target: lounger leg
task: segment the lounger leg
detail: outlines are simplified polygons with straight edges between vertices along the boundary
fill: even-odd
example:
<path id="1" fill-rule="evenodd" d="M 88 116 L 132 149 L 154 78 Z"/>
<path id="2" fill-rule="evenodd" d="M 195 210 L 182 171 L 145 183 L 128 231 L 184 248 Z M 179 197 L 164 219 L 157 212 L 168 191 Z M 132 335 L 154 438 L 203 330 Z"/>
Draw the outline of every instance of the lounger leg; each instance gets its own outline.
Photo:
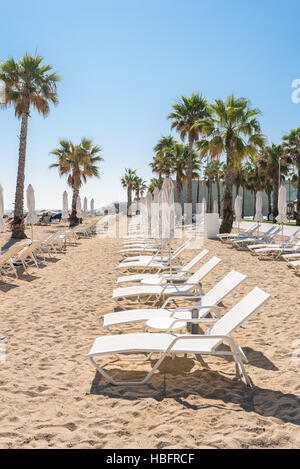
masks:
<path id="1" fill-rule="evenodd" d="M 244 363 L 249 363 L 249 361 L 242 348 L 240 347 L 239 346 L 239 351 L 242 357 Z"/>
<path id="2" fill-rule="evenodd" d="M 127 385 L 131 386 L 146 384 L 149 379 L 150 379 L 152 375 L 162 362 L 166 356 L 168 352 L 169 351 L 165 351 L 158 360 L 150 371 L 143 380 L 135 382 L 119 382 L 114 380 L 108 375 L 106 371 L 97 364 L 93 358 L 94 357 L 90 357 L 90 361 L 92 364 L 99 372 L 101 374 L 107 379 L 107 381 L 113 385 L 119 386 L 124 385 L 128 386 Z"/>

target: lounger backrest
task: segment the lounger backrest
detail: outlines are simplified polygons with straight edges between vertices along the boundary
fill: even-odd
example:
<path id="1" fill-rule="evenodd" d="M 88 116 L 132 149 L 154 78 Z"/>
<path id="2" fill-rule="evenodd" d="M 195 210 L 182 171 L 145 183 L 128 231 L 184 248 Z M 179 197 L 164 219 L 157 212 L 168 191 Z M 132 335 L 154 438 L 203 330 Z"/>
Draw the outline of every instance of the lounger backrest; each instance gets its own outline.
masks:
<path id="1" fill-rule="evenodd" d="M 209 306 L 218 305 L 222 300 L 225 297 L 232 291 L 247 278 L 247 276 L 236 271 L 232 270 L 220 281 L 206 294 L 202 298 L 196 305 L 199 306 L 205 306 L 205 305 Z"/>
<path id="2" fill-rule="evenodd" d="M 215 256 L 212 258 L 205 264 L 199 269 L 190 277 L 189 278 L 186 283 L 189 284 L 196 284 L 202 280 L 207 274 L 221 262 L 221 259 Z"/>
<path id="3" fill-rule="evenodd" d="M 212 326 L 205 334 L 212 335 L 229 335 L 243 322 L 260 307 L 269 299 L 270 295 L 262 290 L 260 288 L 256 287 L 238 303 L 227 313 Z"/>
<path id="4" fill-rule="evenodd" d="M 276 227 L 269 236 L 265 237 L 264 238 L 264 239 L 269 241 L 273 239 L 281 230 L 281 227 L 277 227 L 277 229 Z"/>
<path id="5" fill-rule="evenodd" d="M 42 241 L 37 241 L 35 242 L 34 242 L 23 251 L 18 258 L 23 260 L 29 256 L 30 255 L 31 255 L 34 250 L 39 246 L 40 246 L 41 242 Z"/>
<path id="6" fill-rule="evenodd" d="M 191 242 L 191 239 L 189 239 L 175 251 L 172 256 L 172 260 L 173 260 L 181 254 L 188 246 Z"/>
<path id="7" fill-rule="evenodd" d="M 262 238 L 264 239 L 274 231 L 276 227 L 275 226 L 271 226 L 266 232 L 261 235 L 261 239 Z"/>
<path id="8" fill-rule="evenodd" d="M 243 233 L 247 233 L 247 235 L 250 235 L 257 230 L 258 226 L 258 224 L 253 224 L 255 225 L 252 225 L 249 229 L 244 231 Z"/>
<path id="9" fill-rule="evenodd" d="M 285 246 L 292 243 L 297 237 L 300 232 L 300 229 L 299 229 L 295 231 L 287 240 L 282 243 L 282 246 Z"/>
<path id="10" fill-rule="evenodd" d="M 204 249 L 197 255 L 187 264 L 182 268 L 182 272 L 188 272 L 203 258 L 207 255 L 209 251 L 206 249 Z"/>

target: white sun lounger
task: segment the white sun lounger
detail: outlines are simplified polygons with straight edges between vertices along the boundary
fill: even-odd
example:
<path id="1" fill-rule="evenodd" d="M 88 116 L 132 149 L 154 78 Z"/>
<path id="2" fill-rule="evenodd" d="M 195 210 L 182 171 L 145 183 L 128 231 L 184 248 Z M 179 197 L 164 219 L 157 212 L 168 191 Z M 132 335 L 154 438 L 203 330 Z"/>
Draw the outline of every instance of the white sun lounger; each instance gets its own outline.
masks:
<path id="1" fill-rule="evenodd" d="M 247 374 L 243 361 L 245 361 L 245 357 L 237 343 L 231 336 L 232 332 L 260 307 L 267 301 L 270 295 L 256 287 L 225 315 L 220 319 L 203 335 L 181 335 L 161 333 L 139 333 L 105 336 L 97 338 L 87 356 L 94 367 L 106 378 L 108 382 L 114 385 L 132 385 L 145 384 L 163 361 L 168 354 L 183 354 L 229 356 L 234 358 L 236 366 L 236 371 L 239 376 L 243 376 L 247 385 L 251 386 L 252 382 Z M 117 381 L 111 377 L 105 369 L 106 364 L 101 366 L 95 361 L 95 357 L 107 355 L 114 355 L 120 360 L 132 360 L 132 354 L 146 354 L 150 355 L 154 353 L 160 353 L 161 355 L 145 378 L 140 381 L 131 382 Z M 230 351 L 217 350 L 222 343 L 229 343 Z M 190 322 L 197 323 L 203 322 L 203 319 L 192 319 Z M 141 360 L 145 360 L 144 356 Z"/>
<path id="2" fill-rule="evenodd" d="M 266 244 L 257 244 L 248 246 L 248 249 L 255 255 L 259 255 L 259 256 L 270 253 L 271 254 L 276 254 L 279 256 L 285 249 L 289 250 L 289 248 L 295 249 L 293 248 L 297 246 L 299 250 L 300 248 L 300 242 L 295 244 L 292 244 L 295 239 L 296 239 L 300 232 L 300 229 L 294 232 L 288 239 L 283 242 L 279 244 L 272 243 Z"/>
<path id="3" fill-rule="evenodd" d="M 154 270 L 169 268 L 170 262 L 169 256 L 141 256 L 136 260 L 132 260 L 132 258 L 128 258 L 120 263 L 115 269 L 124 269 L 128 271 L 134 269 L 132 270 L 137 270 L 142 269 L 143 271 L 156 269 Z M 183 244 L 180 248 L 172 254 L 171 259 L 172 265 L 176 261 L 180 254 L 188 247 L 192 240 L 189 240 Z"/>
<path id="4" fill-rule="evenodd" d="M 259 225 L 257 223 L 253 225 L 250 225 L 247 230 L 244 231 L 239 233 L 226 233 L 218 234 L 217 236 L 222 243 L 236 239 L 250 237 L 251 237 L 254 232 L 258 229 Z"/>
<path id="5" fill-rule="evenodd" d="M 198 301 L 195 305 L 187 307 L 180 307 L 173 309 L 168 309 L 167 304 L 175 297 L 169 297 L 161 308 L 151 309 L 137 309 L 105 314 L 103 318 L 103 326 L 112 333 L 111 327 L 123 325 L 128 323 L 139 322 L 144 322 L 150 319 L 157 318 L 177 319 L 186 320 L 190 318 L 192 310 L 197 310 L 200 318 L 205 317 L 210 313 L 211 313 L 218 317 L 220 316 L 219 310 L 217 306 L 223 299 L 247 278 L 247 276 L 233 270 L 227 274 L 227 275 L 205 294 L 200 296 Z M 192 298 L 186 297 L 190 300 Z"/>
<path id="6" fill-rule="evenodd" d="M 193 267 L 208 254 L 209 251 L 206 249 L 204 249 L 189 262 L 185 266 L 181 267 L 176 266 L 175 271 L 172 275 L 172 281 L 180 280 L 184 280 L 187 273 L 190 272 Z M 154 276 L 148 273 L 143 274 L 137 274 L 122 276 L 117 279 L 117 284 L 128 283 L 137 283 L 145 279 Z M 162 280 L 170 280 L 170 273 L 160 273 L 161 269 L 158 269 L 158 273 L 154 274 Z"/>
<path id="7" fill-rule="evenodd" d="M 178 296 L 195 295 L 195 292 L 199 294 L 200 284 L 203 278 L 217 266 L 222 261 L 217 257 L 213 257 L 196 272 L 191 276 L 184 283 L 179 285 L 171 284 L 167 284 L 163 286 L 158 285 L 150 286 L 145 285 L 139 286 L 126 287 L 114 289 L 112 297 L 117 304 L 125 310 L 126 309 L 121 302 L 122 299 L 128 299 L 143 296 L 145 296 L 149 298 L 153 296 L 156 298 L 152 304 L 152 307 L 156 305 L 160 298 L 171 296 Z"/>
<path id="8" fill-rule="evenodd" d="M 296 270 L 297 272 L 300 268 L 300 260 L 295 260 L 293 261 L 288 261 L 288 263 L 289 267 L 290 267 Z"/>
<path id="9" fill-rule="evenodd" d="M 255 243 L 261 243 L 259 242 L 267 243 L 271 242 L 272 239 L 281 231 L 281 227 L 272 227 L 259 237 L 257 238 L 246 238 L 242 239 L 234 240 L 231 242 L 232 246 L 238 249 L 246 247 L 250 244 Z"/>
<path id="10" fill-rule="evenodd" d="M 122 263 L 139 261 L 142 260 L 157 260 L 161 262 L 167 262 L 169 259 L 169 254 L 167 255 L 161 255 L 156 251 L 158 251 L 156 248 L 155 254 L 151 256 L 151 255 L 147 256 L 147 255 L 132 256 L 124 259 Z M 190 244 L 191 240 L 189 239 L 188 239 L 172 253 L 172 257 L 176 256 L 177 258 L 178 253 L 180 253 Z"/>

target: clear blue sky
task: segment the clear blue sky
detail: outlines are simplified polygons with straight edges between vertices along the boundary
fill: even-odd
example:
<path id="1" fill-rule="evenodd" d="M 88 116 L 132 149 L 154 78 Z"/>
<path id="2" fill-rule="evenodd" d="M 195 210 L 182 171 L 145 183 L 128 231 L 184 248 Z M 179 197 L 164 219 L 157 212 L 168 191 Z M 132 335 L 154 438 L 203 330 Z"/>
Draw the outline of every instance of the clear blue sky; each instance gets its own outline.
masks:
<path id="1" fill-rule="evenodd" d="M 263 113 L 261 120 L 263 132 L 276 144 L 287 130 L 300 125 L 300 104 L 294 104 L 291 99 L 291 82 L 300 77 L 299 19 L 300 11 L 300 0 L 252 0 L 248 2 L 237 0 L 64 0 L 47 2 L 18 0 L 1 5 L 0 62 L 11 56 L 18 60 L 26 51 L 41 54 L 63 78 L 58 89 L 60 103 L 45 120 L 33 112 L 29 125 L 26 177 L 26 186 L 30 183 L 35 187 L 37 208 L 59 208 L 66 183 L 55 171 L 47 169 L 52 160 L 48 153 L 56 147 L 60 138 L 70 138 L 75 144 L 83 136 L 92 137 L 103 149 L 104 162 L 101 167 L 102 179 L 91 181 L 82 189 L 82 196 L 94 197 L 96 207 L 118 200 L 125 200 L 126 196 L 119 184 L 126 166 L 137 170 L 138 174 L 146 180 L 151 178 L 149 163 L 152 157 L 152 149 L 161 135 L 169 133 L 170 124 L 166 117 L 172 105 L 181 95 L 199 91 L 210 100 L 216 97 L 223 98 L 231 93 L 249 98 Z M 14 196 L 18 151 L 18 137 L 20 122 L 15 118 L 12 110 L 0 110 L 0 183 L 5 187 L 5 208 L 12 208 Z"/>

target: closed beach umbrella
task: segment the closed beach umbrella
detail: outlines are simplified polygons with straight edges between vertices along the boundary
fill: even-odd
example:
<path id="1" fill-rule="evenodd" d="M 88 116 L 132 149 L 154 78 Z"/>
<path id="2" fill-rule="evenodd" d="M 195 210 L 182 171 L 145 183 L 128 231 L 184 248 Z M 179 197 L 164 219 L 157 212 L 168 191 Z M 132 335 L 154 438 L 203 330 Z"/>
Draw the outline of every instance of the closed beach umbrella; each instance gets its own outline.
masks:
<path id="1" fill-rule="evenodd" d="M 254 220 L 259 222 L 263 220 L 262 208 L 263 206 L 262 195 L 261 191 L 258 191 L 256 195 L 256 211 L 255 215 Z"/>
<path id="2" fill-rule="evenodd" d="M 85 219 L 88 215 L 88 208 L 87 197 L 84 198 L 83 214 L 83 215 Z"/>
<path id="3" fill-rule="evenodd" d="M 68 196 L 67 191 L 64 191 L 63 196 L 63 202 L 62 217 L 63 219 L 67 219 L 68 217 Z"/>
<path id="4" fill-rule="evenodd" d="M 147 233 L 150 238 L 151 235 L 151 212 L 152 200 L 152 196 L 151 192 L 148 192 L 146 196 L 146 201 L 147 219 Z"/>
<path id="5" fill-rule="evenodd" d="M 76 214 L 77 218 L 81 219 L 83 214 L 82 215 L 81 204 L 81 200 L 80 196 L 78 196 L 76 202 Z"/>
<path id="6" fill-rule="evenodd" d="M 276 220 L 280 223 L 284 223 L 288 221 L 287 216 L 287 212 L 286 193 L 286 188 L 283 186 L 281 186 L 279 190 L 278 203 L 278 215 L 276 218 Z"/>
<path id="7" fill-rule="evenodd" d="M 238 229 L 239 231 L 240 223 L 241 219 L 242 221 L 242 197 L 238 195 L 235 200 L 234 207 L 234 209 L 236 221 L 238 224 Z"/>
<path id="8" fill-rule="evenodd" d="M 38 217 L 35 211 L 35 199 L 34 190 L 31 184 L 28 185 L 26 196 L 27 194 L 27 206 L 28 212 L 27 216 L 25 220 L 26 224 L 30 224 L 31 225 L 35 224 L 38 220 Z"/>
<path id="9" fill-rule="evenodd" d="M 207 211 L 207 207 L 206 200 L 204 197 L 202 200 L 202 209 L 203 213 L 206 213 Z"/>
<path id="10" fill-rule="evenodd" d="M 90 208 L 91 216 L 94 216 L 94 199 L 92 198 L 90 202 Z"/>
<path id="11" fill-rule="evenodd" d="M 234 207 L 235 217 L 237 222 L 240 222 L 242 219 L 242 197 L 240 196 L 236 196 Z"/>
<path id="12" fill-rule="evenodd" d="M 6 231 L 6 227 L 5 223 L 3 219 L 4 213 L 4 204 L 3 193 L 3 189 L 1 185 L 0 186 L 0 232 L 4 232 Z"/>
<path id="13" fill-rule="evenodd" d="M 162 239 L 174 239 L 175 220 L 174 191 L 174 186 L 173 182 L 170 178 L 166 178 L 163 183 L 161 193 L 161 200 L 162 208 L 161 206 L 162 226 Z"/>
<path id="14" fill-rule="evenodd" d="M 158 238 L 159 236 L 159 190 L 156 186 L 153 192 L 153 201 L 151 207 L 151 229 L 154 237 Z"/>
<path id="15" fill-rule="evenodd" d="M 218 208 L 218 204 L 217 200 L 214 200 L 213 205 L 213 213 L 217 213 L 218 215 L 219 211 Z"/>

